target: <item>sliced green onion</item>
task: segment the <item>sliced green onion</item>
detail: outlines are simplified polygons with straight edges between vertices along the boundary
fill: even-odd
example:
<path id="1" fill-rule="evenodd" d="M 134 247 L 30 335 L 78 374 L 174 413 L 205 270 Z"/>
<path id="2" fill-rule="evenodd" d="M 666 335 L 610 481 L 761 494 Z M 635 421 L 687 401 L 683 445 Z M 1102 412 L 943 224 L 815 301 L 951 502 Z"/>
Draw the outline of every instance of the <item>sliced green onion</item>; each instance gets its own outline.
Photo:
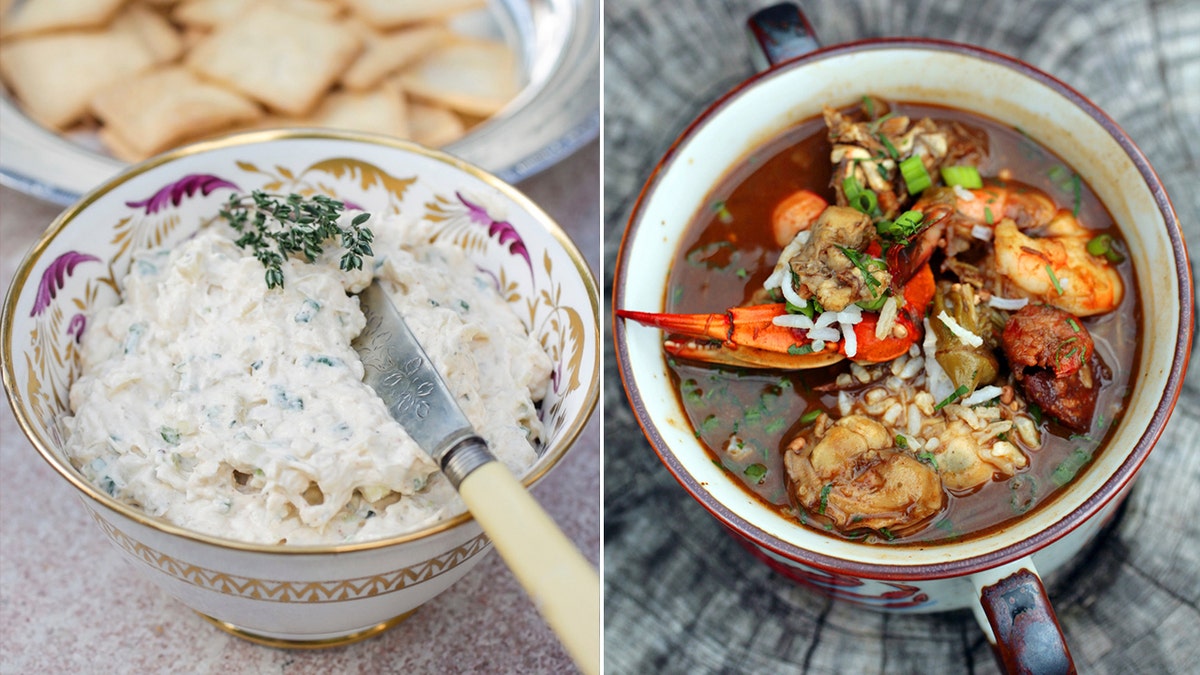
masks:
<path id="1" fill-rule="evenodd" d="M 1114 241 L 1111 235 L 1104 233 L 1096 236 L 1089 240 L 1086 246 L 1088 253 L 1098 257 L 1104 257 L 1111 262 L 1116 263 L 1124 262 L 1124 256 L 1114 248 L 1113 243 Z"/>
<path id="2" fill-rule="evenodd" d="M 1064 290 L 1059 280 L 1055 274 L 1050 264 L 1046 264 L 1045 269 L 1056 291 L 1060 296 L 1064 294 Z"/>
<path id="3" fill-rule="evenodd" d="M 920 211 L 911 210 L 903 213 L 893 221 L 881 221 L 875 226 L 880 235 L 885 235 L 897 240 L 907 239 L 918 231 L 923 222 L 924 214 Z"/>
<path id="4" fill-rule="evenodd" d="M 960 385 L 953 393 L 934 407 L 934 410 L 937 411 L 957 400 L 969 392 L 969 388 L 965 385 Z"/>
<path id="5" fill-rule="evenodd" d="M 872 190 L 868 189 L 864 189 L 857 194 L 854 199 L 849 199 L 849 204 L 854 208 L 865 214 L 870 215 L 876 212 L 878 204 L 878 199 L 876 193 Z"/>
<path id="6" fill-rule="evenodd" d="M 1081 177 L 1076 173 L 1072 175 L 1071 184 L 1073 195 L 1073 216 L 1078 217 L 1082 202 Z"/>
<path id="7" fill-rule="evenodd" d="M 787 353 L 794 356 L 805 355 L 813 352 L 814 350 L 811 343 L 804 345 L 789 345 Z"/>
<path id="8" fill-rule="evenodd" d="M 894 440 L 896 447 L 904 449 L 908 447 L 908 442 L 906 437 L 901 434 L 896 434 Z"/>
<path id="9" fill-rule="evenodd" d="M 874 101 L 871 97 L 867 95 L 863 95 L 862 100 L 862 105 L 869 119 L 870 118 L 874 118 Z"/>
<path id="10" fill-rule="evenodd" d="M 900 163 L 900 167 L 901 173 L 904 178 L 910 195 L 915 195 L 928 188 L 932 185 L 932 181 L 920 157 L 913 156 L 906 159 Z"/>
<path id="11" fill-rule="evenodd" d="M 843 191 L 845 196 L 848 201 L 851 201 L 860 194 L 863 189 L 861 185 L 853 175 L 848 175 L 843 181 Z"/>
<path id="12" fill-rule="evenodd" d="M 832 489 L 832 484 L 827 484 L 822 487 L 820 494 L 820 505 L 818 513 L 822 515 L 825 513 L 827 507 L 829 495 Z"/>
<path id="13" fill-rule="evenodd" d="M 984 212 L 986 224 L 990 225 L 994 224 L 994 216 L 990 208 L 991 207 L 985 207 Z"/>
<path id="14" fill-rule="evenodd" d="M 807 412 L 799 418 L 799 422 L 804 425 L 812 423 L 819 417 L 822 412 L 820 409 L 814 409 Z"/>
<path id="15" fill-rule="evenodd" d="M 976 167 L 969 165 L 960 165 L 956 166 L 943 166 L 940 171 L 943 181 L 948 186 L 961 186 L 967 189 L 977 189 L 982 187 L 982 179 Z"/>
<path id="16" fill-rule="evenodd" d="M 1068 317 L 1067 322 L 1071 327 L 1073 331 L 1077 333 L 1081 331 L 1081 329 L 1074 317 Z"/>
<path id="17" fill-rule="evenodd" d="M 888 528 L 884 527 L 883 528 L 879 528 L 879 532 L 889 541 L 893 541 L 896 537 Z"/>

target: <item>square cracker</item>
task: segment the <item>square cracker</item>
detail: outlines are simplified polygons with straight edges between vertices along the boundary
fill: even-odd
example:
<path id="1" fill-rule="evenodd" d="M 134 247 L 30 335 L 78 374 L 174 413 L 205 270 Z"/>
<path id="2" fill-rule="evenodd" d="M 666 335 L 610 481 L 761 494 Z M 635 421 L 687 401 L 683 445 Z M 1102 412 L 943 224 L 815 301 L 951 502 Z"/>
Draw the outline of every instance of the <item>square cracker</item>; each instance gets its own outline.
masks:
<path id="1" fill-rule="evenodd" d="M 341 7 L 336 3 L 323 0 L 187 0 L 175 7 L 171 14 L 172 20 L 186 27 L 210 29 L 227 23 L 238 17 L 249 8 L 265 1 L 274 3 L 299 14 L 322 19 L 332 19 L 341 12 Z"/>
<path id="2" fill-rule="evenodd" d="M 464 135 L 466 128 L 461 118 L 446 108 L 429 105 L 411 100 L 408 104 L 408 124 L 412 140 L 429 147 L 440 147 L 456 140 Z"/>
<path id="3" fill-rule="evenodd" d="M 360 50 L 360 39 L 341 23 L 315 19 L 300 15 L 272 3 L 267 3 L 252 8 L 239 19 L 217 28 L 212 35 L 195 46 L 186 59 L 187 66 L 204 77 L 220 82 L 264 103 L 275 110 L 298 116 L 309 112 L 323 93 L 334 83 Z"/>
<path id="4" fill-rule="evenodd" d="M 112 21 L 112 29 L 118 31 L 128 31 L 139 37 L 155 56 L 156 60 L 161 63 L 173 61 L 181 55 L 185 48 L 182 37 L 164 16 L 142 4 L 132 4 L 120 12 Z"/>
<path id="5" fill-rule="evenodd" d="M 438 24 L 404 29 L 377 36 L 368 34 L 364 50 L 342 75 L 341 82 L 347 89 L 364 90 L 373 88 L 388 75 L 400 69 L 429 52 L 450 36 L 450 32 Z"/>
<path id="6" fill-rule="evenodd" d="M 263 112 L 254 102 L 236 93 L 201 80 L 185 68 L 173 66 L 146 73 L 106 88 L 93 99 L 92 108 L 98 118 L 140 158 L 163 151 L 186 139 L 208 133 L 259 117 Z"/>
<path id="7" fill-rule="evenodd" d="M 22 35 L 71 29 L 99 28 L 105 26 L 125 3 L 127 0 L 28 0 L 14 7 L 5 17 L 0 29 L 0 35 L 6 38 Z"/>
<path id="8" fill-rule="evenodd" d="M 487 0 L 343 0 L 348 7 L 370 24 L 378 28 L 390 28 L 406 24 L 444 17 L 465 11 L 484 8 Z"/>
<path id="9" fill-rule="evenodd" d="M 390 84 L 386 83 L 374 90 L 365 92 L 341 91 L 328 96 L 314 112 L 309 121 L 315 126 L 383 134 L 405 138 L 409 137 L 406 102 L 400 91 Z"/>
<path id="10" fill-rule="evenodd" d="M 518 90 L 516 68 L 513 53 L 503 44 L 495 41 L 463 38 L 446 44 L 403 71 L 398 78 L 404 90 L 415 96 L 442 104 L 464 114 L 485 117 L 495 114 L 514 97 Z"/>
<path id="11" fill-rule="evenodd" d="M 31 118 L 51 128 L 64 129 L 84 116 L 94 95 L 107 86 L 150 68 L 157 62 L 155 56 L 139 37 L 130 32 L 114 31 L 110 32 L 67 32 L 32 36 L 9 42 L 0 48 L 0 74 L 9 84 Z"/>

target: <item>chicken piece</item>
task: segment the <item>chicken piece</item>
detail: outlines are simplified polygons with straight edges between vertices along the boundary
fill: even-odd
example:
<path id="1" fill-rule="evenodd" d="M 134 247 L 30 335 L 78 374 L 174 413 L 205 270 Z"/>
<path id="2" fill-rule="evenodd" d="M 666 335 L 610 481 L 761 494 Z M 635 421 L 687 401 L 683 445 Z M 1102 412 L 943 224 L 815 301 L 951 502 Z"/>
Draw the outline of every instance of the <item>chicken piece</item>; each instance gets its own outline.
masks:
<path id="1" fill-rule="evenodd" d="M 845 532 L 866 528 L 899 534 L 920 524 L 943 508 L 945 497 L 938 475 L 932 468 L 909 455 L 893 448 L 894 439 L 883 425 L 865 416 L 851 415 L 838 420 L 819 438 L 801 435 L 792 440 L 786 449 L 784 461 L 790 495 L 795 502 L 812 514 L 829 518 L 838 530 Z"/>
<path id="2" fill-rule="evenodd" d="M 841 311 L 854 302 L 876 300 L 890 284 L 891 278 L 883 262 L 863 253 L 874 238 L 875 230 L 868 216 L 852 208 L 832 206 L 823 211 L 810 231 L 811 235 L 807 242 L 799 246 L 788 262 L 796 280 L 795 291 L 804 299 L 815 298 L 826 311 Z M 869 270 L 870 282 L 864 272 L 863 267 Z M 850 257 L 858 253 L 858 263 Z"/>

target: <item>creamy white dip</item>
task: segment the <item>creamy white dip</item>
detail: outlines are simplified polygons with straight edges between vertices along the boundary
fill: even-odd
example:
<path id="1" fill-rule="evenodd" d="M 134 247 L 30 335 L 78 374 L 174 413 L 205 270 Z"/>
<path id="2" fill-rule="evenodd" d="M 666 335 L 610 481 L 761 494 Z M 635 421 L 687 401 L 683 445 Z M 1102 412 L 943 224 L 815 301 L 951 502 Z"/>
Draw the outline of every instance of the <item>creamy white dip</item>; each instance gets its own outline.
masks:
<path id="1" fill-rule="evenodd" d="M 455 394 L 468 418 L 504 463 L 519 476 L 532 464 L 542 428 L 534 407 L 549 386 L 550 359 L 494 288 L 458 248 L 417 242 L 409 227 L 372 218 L 375 257 L 365 259 L 365 271 L 342 272 L 336 245 L 315 263 L 286 260 L 284 287 L 267 290 L 262 264 L 233 243 L 228 233 L 209 228 L 179 246 L 139 254 L 122 283 L 122 302 L 91 317 L 82 345 L 82 373 L 69 392 L 73 416 L 63 419 L 69 457 L 89 480 L 116 498 L 191 531 L 251 542 L 303 545 L 361 541 L 399 534 L 465 509 L 434 463 L 390 416 L 374 392 L 362 382 L 363 368 L 350 342 L 365 326 L 355 293 L 378 277 Z"/>

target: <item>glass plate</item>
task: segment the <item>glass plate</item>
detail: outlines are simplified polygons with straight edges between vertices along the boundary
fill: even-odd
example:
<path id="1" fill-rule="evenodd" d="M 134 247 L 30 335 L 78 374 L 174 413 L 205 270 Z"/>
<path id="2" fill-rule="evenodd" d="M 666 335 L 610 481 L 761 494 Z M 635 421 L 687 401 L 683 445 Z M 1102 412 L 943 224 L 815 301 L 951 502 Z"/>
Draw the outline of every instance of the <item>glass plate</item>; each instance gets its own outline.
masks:
<path id="1" fill-rule="evenodd" d="M 442 149 L 484 169 L 509 182 L 516 182 L 550 167 L 596 137 L 599 130 L 599 6 L 597 0 L 494 0 L 488 9 L 504 38 L 516 47 L 528 83 L 504 110 L 473 129 L 469 134 Z M 52 132 L 26 117 L 8 96 L 8 91 L 0 91 L 0 184 L 64 205 L 72 203 L 83 193 L 125 168 L 128 164 L 105 154 L 93 137 L 66 136 Z"/>

